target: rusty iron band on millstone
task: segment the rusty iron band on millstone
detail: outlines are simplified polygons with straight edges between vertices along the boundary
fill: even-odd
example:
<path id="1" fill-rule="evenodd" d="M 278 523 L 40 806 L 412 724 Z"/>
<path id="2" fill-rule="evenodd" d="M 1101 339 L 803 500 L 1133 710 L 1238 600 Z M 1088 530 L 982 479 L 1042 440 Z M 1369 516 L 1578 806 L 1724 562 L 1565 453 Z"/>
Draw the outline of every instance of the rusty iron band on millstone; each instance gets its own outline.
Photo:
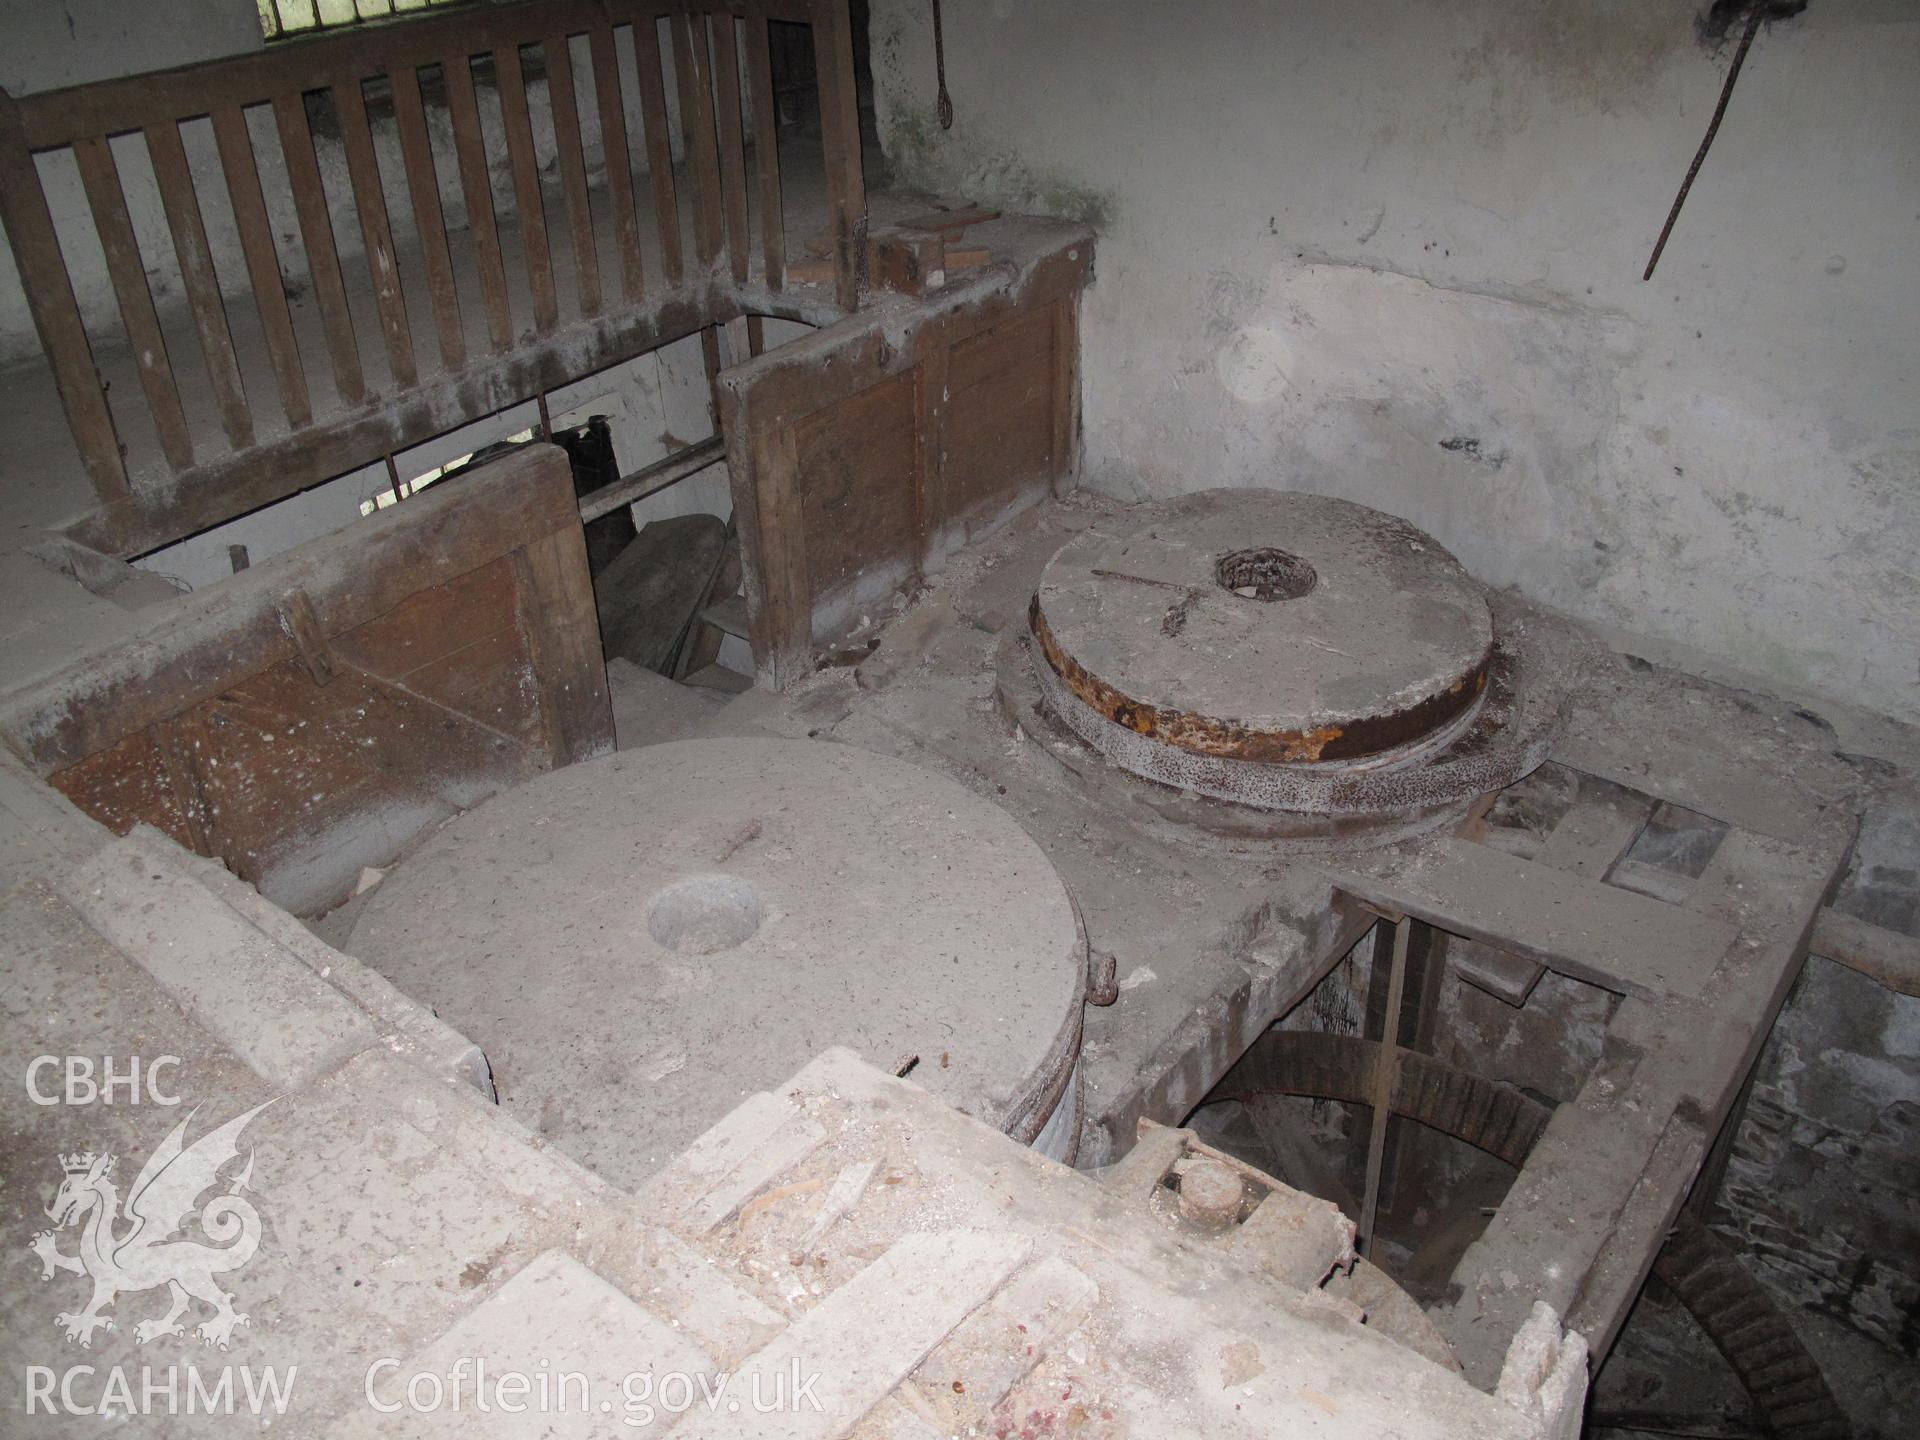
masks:
<path id="1" fill-rule="evenodd" d="M 1456 719 L 1478 701 L 1487 684 L 1492 647 L 1454 685 L 1402 711 L 1304 730 L 1261 730 L 1242 722 L 1150 705 L 1127 696 L 1088 671 L 1061 648 L 1049 628 L 1037 593 L 1029 603 L 1029 627 L 1042 657 L 1068 690 L 1099 715 L 1141 736 L 1195 754 L 1268 763 L 1303 764 L 1363 759 L 1406 745 Z"/>

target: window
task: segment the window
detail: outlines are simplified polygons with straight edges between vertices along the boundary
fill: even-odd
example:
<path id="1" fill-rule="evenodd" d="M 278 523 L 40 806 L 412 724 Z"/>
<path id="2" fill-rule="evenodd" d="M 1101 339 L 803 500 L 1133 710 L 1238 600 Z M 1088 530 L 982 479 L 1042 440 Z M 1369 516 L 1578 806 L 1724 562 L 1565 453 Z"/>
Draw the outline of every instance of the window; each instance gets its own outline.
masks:
<path id="1" fill-rule="evenodd" d="M 262 30 L 267 40 L 338 28 L 370 20 L 385 19 L 448 4 L 466 3 L 466 0 L 256 0 Z"/>

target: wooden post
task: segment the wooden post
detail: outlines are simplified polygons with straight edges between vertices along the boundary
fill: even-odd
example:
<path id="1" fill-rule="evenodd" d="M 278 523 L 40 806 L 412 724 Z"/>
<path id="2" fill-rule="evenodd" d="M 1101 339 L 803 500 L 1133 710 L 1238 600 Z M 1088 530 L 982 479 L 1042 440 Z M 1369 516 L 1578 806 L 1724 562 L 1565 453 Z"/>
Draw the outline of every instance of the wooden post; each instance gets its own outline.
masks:
<path id="1" fill-rule="evenodd" d="M 865 279 L 868 222 L 861 154 L 848 0 L 814 0 L 813 27 L 834 258 L 837 301 L 848 313 L 857 310 Z"/>
<path id="2" fill-rule="evenodd" d="M 1379 1190 L 1392 1096 L 1399 1069 L 1399 1020 L 1406 973 L 1407 953 L 1412 921 L 1401 916 L 1395 924 L 1385 1022 L 1381 1037 L 1372 1088 L 1372 1110 L 1362 1216 L 1358 1245 L 1361 1255 L 1371 1256 L 1377 1222 Z"/>

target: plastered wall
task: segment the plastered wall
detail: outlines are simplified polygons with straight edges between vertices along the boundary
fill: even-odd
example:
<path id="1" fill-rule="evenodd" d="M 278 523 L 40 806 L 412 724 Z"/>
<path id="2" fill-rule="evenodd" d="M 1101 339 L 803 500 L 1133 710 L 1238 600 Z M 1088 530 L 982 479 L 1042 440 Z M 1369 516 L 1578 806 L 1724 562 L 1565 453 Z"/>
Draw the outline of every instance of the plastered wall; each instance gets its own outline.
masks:
<path id="1" fill-rule="evenodd" d="M 1822 691 L 1911 720 L 1920 712 L 1920 66 L 1920 8 L 1897 0 L 1822 0 L 1758 38 L 1715 146 L 1652 283 L 1640 281 L 1649 250 L 1715 105 L 1730 55 L 1701 43 L 1695 7 L 1669 0 L 1596 0 L 1564 7 L 1509 0 L 1174 4 L 1147 0 L 946 0 L 944 39 L 955 127 L 938 128 L 930 12 L 925 0 L 872 0 L 878 126 L 892 171 L 912 184 L 1095 221 L 1103 232 L 1084 322 L 1087 484 L 1143 498 L 1219 484 L 1317 489 L 1394 510 L 1433 530 L 1477 574 L 1588 618 L 1690 648 L 1783 684 Z"/>

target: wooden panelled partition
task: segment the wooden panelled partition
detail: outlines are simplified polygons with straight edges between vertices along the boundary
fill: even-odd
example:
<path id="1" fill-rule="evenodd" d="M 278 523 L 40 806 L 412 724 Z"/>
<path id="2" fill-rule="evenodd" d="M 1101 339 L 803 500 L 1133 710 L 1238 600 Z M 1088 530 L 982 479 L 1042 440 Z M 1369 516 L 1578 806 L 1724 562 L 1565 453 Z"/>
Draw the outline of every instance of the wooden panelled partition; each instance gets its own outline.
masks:
<path id="1" fill-rule="evenodd" d="M 812 320 L 856 309 L 865 223 L 846 0 L 528 0 L 480 5 L 276 44 L 259 54 L 0 101 L 0 209 L 29 306 L 98 504 L 72 531 L 93 546 L 126 556 L 186 535 L 738 314 L 748 285 L 762 310 L 785 291 L 784 229 L 768 28 L 776 20 L 812 25 L 820 74 L 821 121 L 837 285 L 793 310 Z M 112 286 L 121 335 L 89 336 L 73 282 L 72 255 L 96 243 Z M 171 254 L 144 253 L 129 209 L 130 169 L 152 170 Z M 68 155 L 79 173 L 93 235 L 55 221 L 42 172 Z M 128 343 L 140 383 L 109 391 L 95 363 L 95 340 Z M 674 95 L 686 164 L 676 176 L 668 98 Z M 190 162 L 207 129 L 217 165 Z M 229 218 L 239 254 L 217 254 Z M 760 235 L 748 234 L 750 190 Z"/>
<path id="2" fill-rule="evenodd" d="M 611 713 L 569 463 L 557 447 L 530 445 L 487 465 L 466 480 L 260 564 L 154 612 L 125 644 L 80 659 L 44 684 L 14 693 L 0 712 L 0 734 L 53 786 L 117 833 L 147 823 L 234 871 L 276 901 L 305 914 L 344 899 L 362 865 L 385 865 L 422 831 L 495 791 L 612 748 Z"/>
<path id="3" fill-rule="evenodd" d="M 954 550 L 1073 480 L 1079 458 L 1079 302 L 1092 273 L 1093 237 L 1086 228 L 1065 222 L 1009 218 L 974 230 L 1004 261 L 918 301 L 902 298 L 721 373 L 718 389 L 736 514 L 739 520 L 752 646 L 759 681 L 780 689 L 813 672 L 815 648 L 838 640 L 895 594 L 909 589 Z"/>

